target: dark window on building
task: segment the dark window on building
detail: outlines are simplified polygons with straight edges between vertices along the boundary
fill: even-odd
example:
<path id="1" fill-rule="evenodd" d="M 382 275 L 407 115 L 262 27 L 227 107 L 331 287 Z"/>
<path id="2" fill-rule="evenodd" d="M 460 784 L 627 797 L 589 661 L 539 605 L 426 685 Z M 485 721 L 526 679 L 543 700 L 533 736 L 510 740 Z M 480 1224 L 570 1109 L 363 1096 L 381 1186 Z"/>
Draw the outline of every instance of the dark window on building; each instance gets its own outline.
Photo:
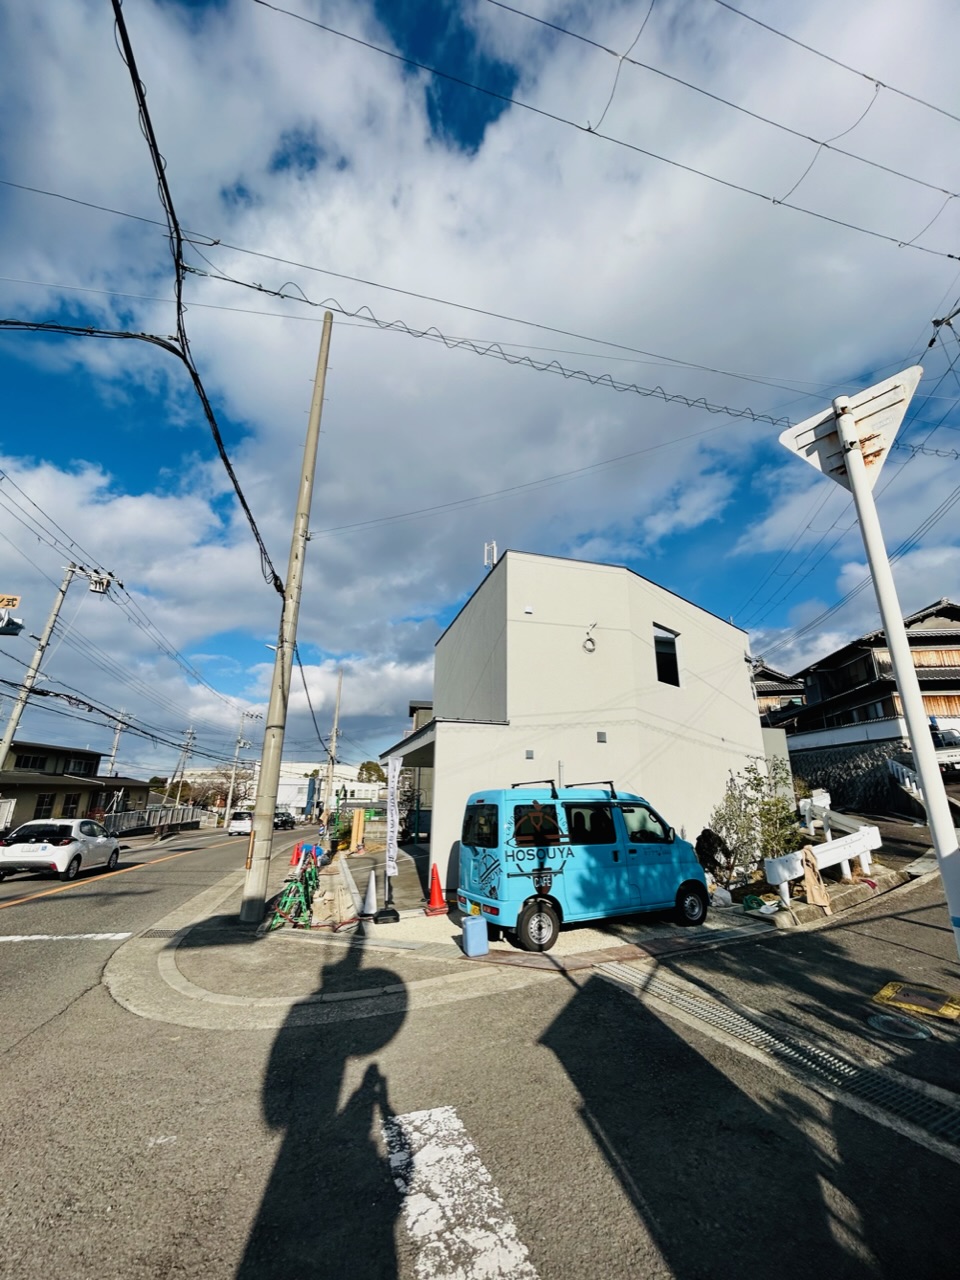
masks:
<path id="1" fill-rule="evenodd" d="M 48 757 L 41 755 L 36 755 L 18 754 L 16 757 L 16 768 L 22 770 L 45 771 Z"/>
<path id="2" fill-rule="evenodd" d="M 34 817 L 37 819 L 49 819 L 52 815 L 55 797 L 55 793 L 40 793 L 37 797 L 35 812 Z"/>
<path id="3" fill-rule="evenodd" d="M 81 757 L 68 759 L 67 772 L 71 774 L 82 776 L 92 776 L 96 773 L 95 762 L 92 758 Z"/>
<path id="4" fill-rule="evenodd" d="M 62 812 L 61 816 L 65 818 L 75 818 L 78 814 L 81 793 L 67 793 L 64 797 Z"/>
<path id="5" fill-rule="evenodd" d="M 659 682 L 676 686 L 680 685 L 677 641 L 679 637 L 676 633 L 655 624 L 654 629 L 654 645 L 656 662 L 657 678 Z"/>

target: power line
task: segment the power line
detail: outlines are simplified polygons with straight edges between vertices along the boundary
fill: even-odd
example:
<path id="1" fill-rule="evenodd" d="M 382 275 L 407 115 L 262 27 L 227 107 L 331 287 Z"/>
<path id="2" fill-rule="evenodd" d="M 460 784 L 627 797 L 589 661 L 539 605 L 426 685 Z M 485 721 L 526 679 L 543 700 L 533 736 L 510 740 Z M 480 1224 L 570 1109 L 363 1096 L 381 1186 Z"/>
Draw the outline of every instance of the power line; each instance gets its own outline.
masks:
<path id="1" fill-rule="evenodd" d="M 311 299 L 297 286 L 298 294 L 285 293 L 283 289 L 272 289 L 258 283 L 245 281 L 218 271 L 214 273 L 188 266 L 190 273 L 206 278 L 223 281 L 262 294 L 318 308 L 330 309 L 354 318 L 363 317 L 380 329 L 399 331 L 416 338 L 432 337 L 450 349 L 467 349 L 478 355 L 496 358 L 510 365 L 525 366 L 536 371 L 557 374 L 567 379 L 605 387 L 620 392 L 631 392 L 645 398 L 652 398 L 734 418 L 768 423 L 774 426 L 789 425 L 789 419 L 756 412 L 750 407 L 738 408 L 715 404 L 702 397 L 694 399 L 679 393 L 669 393 L 659 386 L 651 388 L 614 379 L 610 374 L 595 375 L 583 370 L 570 369 L 557 361 L 538 361 L 529 356 L 519 356 L 506 351 L 499 343 L 479 344 L 470 339 L 450 338 L 434 326 L 420 330 L 400 320 L 387 321 L 379 319 L 366 304 L 356 309 L 347 308 L 330 296 L 319 302 Z"/>
<path id="2" fill-rule="evenodd" d="M 941 194 L 951 199 L 960 198 L 960 194 L 938 185 L 832 144 L 838 139 L 854 129 L 863 116 L 849 129 L 831 139 L 819 139 L 746 107 L 661 68 L 634 58 L 628 54 L 618 55 L 616 51 L 589 37 L 497 0 L 486 0 L 489 4 L 575 40 L 617 58 L 619 66 L 625 63 L 662 78 L 790 136 L 813 144 L 818 150 L 827 150 L 910 183 Z M 876 99 L 876 94 L 866 110 L 868 111 Z M 875 81 L 876 92 L 882 87 Z"/>
<path id="3" fill-rule="evenodd" d="M 765 193 L 605 133 L 507 94 L 491 89 L 378 45 L 264 0 L 252 0 L 257 4 L 391 59 L 529 112 L 569 128 L 719 185 L 729 190 L 734 190 L 774 206 L 785 208 L 834 225 L 904 248 L 910 248 L 930 255 L 951 259 L 960 259 L 960 255 L 917 244 L 915 240 L 893 235 L 860 225 Z"/>
<path id="4" fill-rule="evenodd" d="M 284 591 L 283 584 L 274 567 L 227 453 L 214 412 L 192 356 L 184 322 L 183 285 L 184 272 L 183 249 L 183 233 L 178 220 L 165 172 L 166 164 L 159 150 L 146 102 L 146 92 L 137 70 L 135 58 L 122 13 L 122 0 L 112 0 L 118 47 L 129 72 L 138 109 L 139 121 L 156 175 L 161 204 L 164 212 L 175 273 L 176 339 L 162 339 L 154 335 L 122 331 L 110 331 L 87 327 L 29 323 L 9 320 L 0 321 L 0 327 L 31 332 L 51 332 L 84 336 L 142 340 L 157 345 L 175 355 L 186 368 L 214 440 L 217 450 L 258 545 L 264 577 L 282 595 Z"/>
<path id="5" fill-rule="evenodd" d="M 0 469 L 0 508 L 5 510 L 29 532 L 50 547 L 70 557 L 78 557 L 105 574 L 104 566 L 77 542 L 41 507 L 23 489 L 8 473 Z M 239 704 L 209 684 L 190 662 L 163 634 L 115 574 L 111 574 L 114 589 L 107 593 L 107 598 L 124 613 L 126 617 L 146 635 L 162 654 L 176 662 L 188 677 L 205 688 L 232 709 L 236 709 Z M 10 494 L 5 492 L 5 487 L 12 487 L 43 519 L 39 520 Z"/>
<path id="6" fill-rule="evenodd" d="M 715 0 L 721 7 L 816 56 L 873 84 L 878 87 L 955 121 L 960 124 L 960 117 L 947 110 L 913 94 L 892 85 L 867 72 L 857 69 L 833 56 L 811 46 L 732 5 L 725 0 Z"/>

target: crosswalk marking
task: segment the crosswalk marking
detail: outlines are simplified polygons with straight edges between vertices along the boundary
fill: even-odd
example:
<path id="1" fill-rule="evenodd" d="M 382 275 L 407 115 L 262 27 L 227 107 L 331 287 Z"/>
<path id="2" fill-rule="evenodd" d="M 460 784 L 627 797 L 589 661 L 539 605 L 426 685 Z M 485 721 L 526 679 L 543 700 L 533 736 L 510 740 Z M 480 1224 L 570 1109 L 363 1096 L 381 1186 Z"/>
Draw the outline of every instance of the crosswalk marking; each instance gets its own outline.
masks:
<path id="1" fill-rule="evenodd" d="M 54 935 L 48 934 L 16 935 L 0 935 L 0 943 L 8 942 L 63 941 L 85 940 L 104 941 L 122 941 L 128 939 L 133 935 L 129 932 L 120 932 L 118 933 L 93 933 Z"/>
<path id="2" fill-rule="evenodd" d="M 408 1234 L 420 1246 L 415 1267 L 417 1280 L 538 1280 L 538 1273 L 529 1260 L 526 1246 L 519 1240 L 514 1223 L 454 1108 L 446 1106 L 390 1118 L 382 1124 L 394 1182 L 404 1197 L 404 1215 Z"/>

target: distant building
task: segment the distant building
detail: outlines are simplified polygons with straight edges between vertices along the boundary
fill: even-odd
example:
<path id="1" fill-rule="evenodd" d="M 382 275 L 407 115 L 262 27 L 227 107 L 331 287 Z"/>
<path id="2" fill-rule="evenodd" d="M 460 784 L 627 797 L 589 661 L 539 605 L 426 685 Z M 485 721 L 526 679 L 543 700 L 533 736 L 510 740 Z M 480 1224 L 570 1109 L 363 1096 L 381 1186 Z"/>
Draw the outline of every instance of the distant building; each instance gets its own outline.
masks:
<path id="1" fill-rule="evenodd" d="M 744 631 L 623 567 L 508 551 L 499 559 L 436 644 L 432 718 L 380 755 L 382 763 L 397 756 L 405 769 L 434 770 L 430 854 L 449 890 L 456 883 L 462 810 L 469 792 L 547 778 L 568 784 L 612 780 L 617 787 L 646 795 L 671 823 L 694 840 L 722 796 L 730 772 L 765 754 Z"/>
<path id="2" fill-rule="evenodd" d="M 0 775 L 0 827 L 12 827 L 33 819 L 91 817 L 99 820 L 109 811 L 123 811 L 144 808 L 148 802 L 149 786 L 145 781 L 116 775 L 100 776 L 99 771 L 102 754 L 88 750 L 14 739 Z"/>
<path id="3" fill-rule="evenodd" d="M 761 720 L 766 725 L 776 725 L 789 718 L 793 718 L 796 710 L 804 704 L 804 681 L 796 677 L 792 677 L 766 664 L 760 658 L 753 663 L 753 684 Z"/>
<path id="4" fill-rule="evenodd" d="M 837 801 L 846 807 L 861 808 L 882 804 L 891 787 L 886 759 L 909 750 L 907 727 L 883 628 L 871 631 L 796 673 L 804 688 L 804 703 L 787 727 L 787 741 L 794 772 L 812 784 L 826 786 Z M 960 729 L 960 605 L 944 597 L 903 619 L 926 713 L 942 729 Z"/>

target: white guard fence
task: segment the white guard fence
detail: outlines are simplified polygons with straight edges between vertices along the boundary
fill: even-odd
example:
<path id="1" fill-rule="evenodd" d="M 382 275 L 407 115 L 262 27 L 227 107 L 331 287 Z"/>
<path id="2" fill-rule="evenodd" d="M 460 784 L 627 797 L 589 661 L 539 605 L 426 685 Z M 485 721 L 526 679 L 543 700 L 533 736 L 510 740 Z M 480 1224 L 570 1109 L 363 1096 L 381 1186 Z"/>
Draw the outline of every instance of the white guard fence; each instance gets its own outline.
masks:
<path id="1" fill-rule="evenodd" d="M 218 815 L 214 812 L 206 809 L 190 806 L 153 805 L 141 810 L 133 810 L 105 815 L 102 820 L 103 825 L 110 834 L 117 835 L 140 828 L 151 828 L 197 822 L 202 827 L 217 825 Z"/>

